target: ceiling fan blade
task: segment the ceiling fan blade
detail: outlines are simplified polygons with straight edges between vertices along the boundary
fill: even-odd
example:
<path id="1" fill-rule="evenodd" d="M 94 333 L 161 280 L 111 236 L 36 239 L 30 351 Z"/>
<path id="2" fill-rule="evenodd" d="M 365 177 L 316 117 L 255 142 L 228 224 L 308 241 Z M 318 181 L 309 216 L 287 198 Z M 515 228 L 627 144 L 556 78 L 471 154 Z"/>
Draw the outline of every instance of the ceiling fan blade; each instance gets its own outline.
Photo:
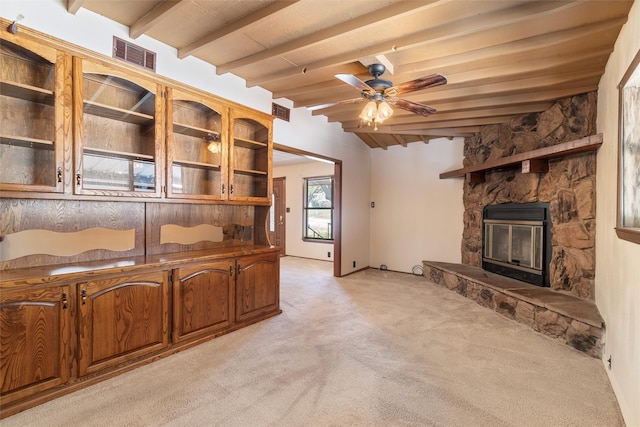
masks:
<path id="1" fill-rule="evenodd" d="M 407 93 L 427 88 L 447 84 L 447 79 L 443 75 L 435 73 L 431 75 L 420 78 L 397 85 L 386 89 L 384 92 L 385 95 L 389 95 L 391 96 L 399 94 Z"/>
<path id="2" fill-rule="evenodd" d="M 354 98 L 356 99 L 352 99 L 323 104 L 312 106 L 306 107 L 308 110 L 313 111 L 327 108 L 332 107 L 337 105 L 355 103 L 360 102 L 364 100 L 364 98 Z"/>
<path id="3" fill-rule="evenodd" d="M 336 74 L 335 77 L 350 85 L 363 92 L 366 92 L 370 94 L 375 94 L 375 90 L 368 85 L 364 82 L 351 74 Z"/>
<path id="4" fill-rule="evenodd" d="M 436 113 L 436 109 L 430 106 L 403 99 L 396 100 L 394 105 L 399 108 L 424 116 L 428 116 L 432 114 Z"/>

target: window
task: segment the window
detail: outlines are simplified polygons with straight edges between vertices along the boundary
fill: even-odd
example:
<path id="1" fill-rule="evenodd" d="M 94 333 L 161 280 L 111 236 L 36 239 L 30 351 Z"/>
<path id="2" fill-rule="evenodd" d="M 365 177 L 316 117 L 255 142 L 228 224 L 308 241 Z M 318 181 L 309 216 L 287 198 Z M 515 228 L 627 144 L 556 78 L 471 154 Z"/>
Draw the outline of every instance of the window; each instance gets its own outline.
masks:
<path id="1" fill-rule="evenodd" d="M 304 182 L 303 221 L 303 240 L 324 241 L 333 241 L 334 187 L 334 176 L 327 176 L 325 177 L 305 178 Z"/>

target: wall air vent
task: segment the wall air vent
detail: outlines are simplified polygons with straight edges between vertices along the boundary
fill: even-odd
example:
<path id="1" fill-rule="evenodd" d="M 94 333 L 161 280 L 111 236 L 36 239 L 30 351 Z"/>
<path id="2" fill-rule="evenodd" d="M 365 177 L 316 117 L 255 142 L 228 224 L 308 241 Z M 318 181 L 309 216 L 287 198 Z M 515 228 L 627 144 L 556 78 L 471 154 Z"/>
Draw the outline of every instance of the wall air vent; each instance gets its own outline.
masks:
<path id="1" fill-rule="evenodd" d="M 113 57 L 155 72 L 156 62 L 156 53 L 140 47 L 114 36 L 113 39 Z"/>
<path id="2" fill-rule="evenodd" d="M 272 115 L 285 121 L 289 122 L 290 120 L 290 109 L 275 103 L 272 103 Z"/>

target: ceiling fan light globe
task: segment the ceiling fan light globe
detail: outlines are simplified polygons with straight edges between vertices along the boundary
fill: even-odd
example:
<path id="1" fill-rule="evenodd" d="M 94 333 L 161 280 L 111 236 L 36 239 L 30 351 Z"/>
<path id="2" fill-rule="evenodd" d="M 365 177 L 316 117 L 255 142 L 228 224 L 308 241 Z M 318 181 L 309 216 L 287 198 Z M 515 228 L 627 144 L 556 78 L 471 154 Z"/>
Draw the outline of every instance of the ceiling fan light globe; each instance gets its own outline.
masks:
<path id="1" fill-rule="evenodd" d="M 377 106 L 375 102 L 371 101 L 366 104 L 359 117 L 362 120 L 366 122 L 370 122 L 376 117 L 377 111 Z"/>
<path id="2" fill-rule="evenodd" d="M 381 123 L 388 118 L 393 114 L 393 110 L 387 102 L 383 101 L 378 105 L 377 112 L 375 120 L 376 122 Z"/>

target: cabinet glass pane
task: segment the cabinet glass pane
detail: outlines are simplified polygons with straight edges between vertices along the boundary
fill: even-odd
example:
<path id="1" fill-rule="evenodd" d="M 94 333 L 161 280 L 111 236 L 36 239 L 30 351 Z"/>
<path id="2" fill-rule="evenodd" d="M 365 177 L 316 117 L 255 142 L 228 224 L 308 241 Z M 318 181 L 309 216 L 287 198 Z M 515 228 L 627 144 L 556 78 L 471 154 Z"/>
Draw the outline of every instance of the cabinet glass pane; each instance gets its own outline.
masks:
<path id="1" fill-rule="evenodd" d="M 10 42 L 2 40 L 0 47 L 0 154 L 2 161 L 0 172 L 0 182 L 12 184 L 56 187 L 56 179 L 54 146 L 55 142 L 55 123 L 54 104 L 55 70 L 54 64 L 27 50 Z"/>
<path id="2" fill-rule="evenodd" d="M 126 191 L 135 191 L 150 192 L 154 191 L 155 185 L 155 176 L 154 163 L 142 160 L 135 160 L 123 158 L 116 158 L 105 156 L 85 154 L 83 164 L 84 170 L 83 187 L 87 189 L 98 189 L 103 190 L 116 189 Z"/>
<path id="3" fill-rule="evenodd" d="M 191 101 L 175 100 L 173 104 L 173 109 L 172 174 L 171 189 L 173 193 L 182 194 L 207 195 L 220 195 L 222 191 L 222 178 L 221 171 L 222 159 L 221 134 L 222 118 L 219 112 L 203 104 Z"/>
<path id="4" fill-rule="evenodd" d="M 88 189 L 116 190 L 140 192 L 154 192 L 156 187 L 155 166 L 155 94 L 129 81 L 113 76 L 94 74 L 85 74 L 83 84 L 84 114 L 83 181 L 83 188 Z"/>
<path id="5" fill-rule="evenodd" d="M 263 125 L 251 119 L 235 119 L 233 131 L 233 163 L 232 167 L 233 173 L 233 197 L 257 197 L 268 198 L 268 145 L 269 129 Z"/>

